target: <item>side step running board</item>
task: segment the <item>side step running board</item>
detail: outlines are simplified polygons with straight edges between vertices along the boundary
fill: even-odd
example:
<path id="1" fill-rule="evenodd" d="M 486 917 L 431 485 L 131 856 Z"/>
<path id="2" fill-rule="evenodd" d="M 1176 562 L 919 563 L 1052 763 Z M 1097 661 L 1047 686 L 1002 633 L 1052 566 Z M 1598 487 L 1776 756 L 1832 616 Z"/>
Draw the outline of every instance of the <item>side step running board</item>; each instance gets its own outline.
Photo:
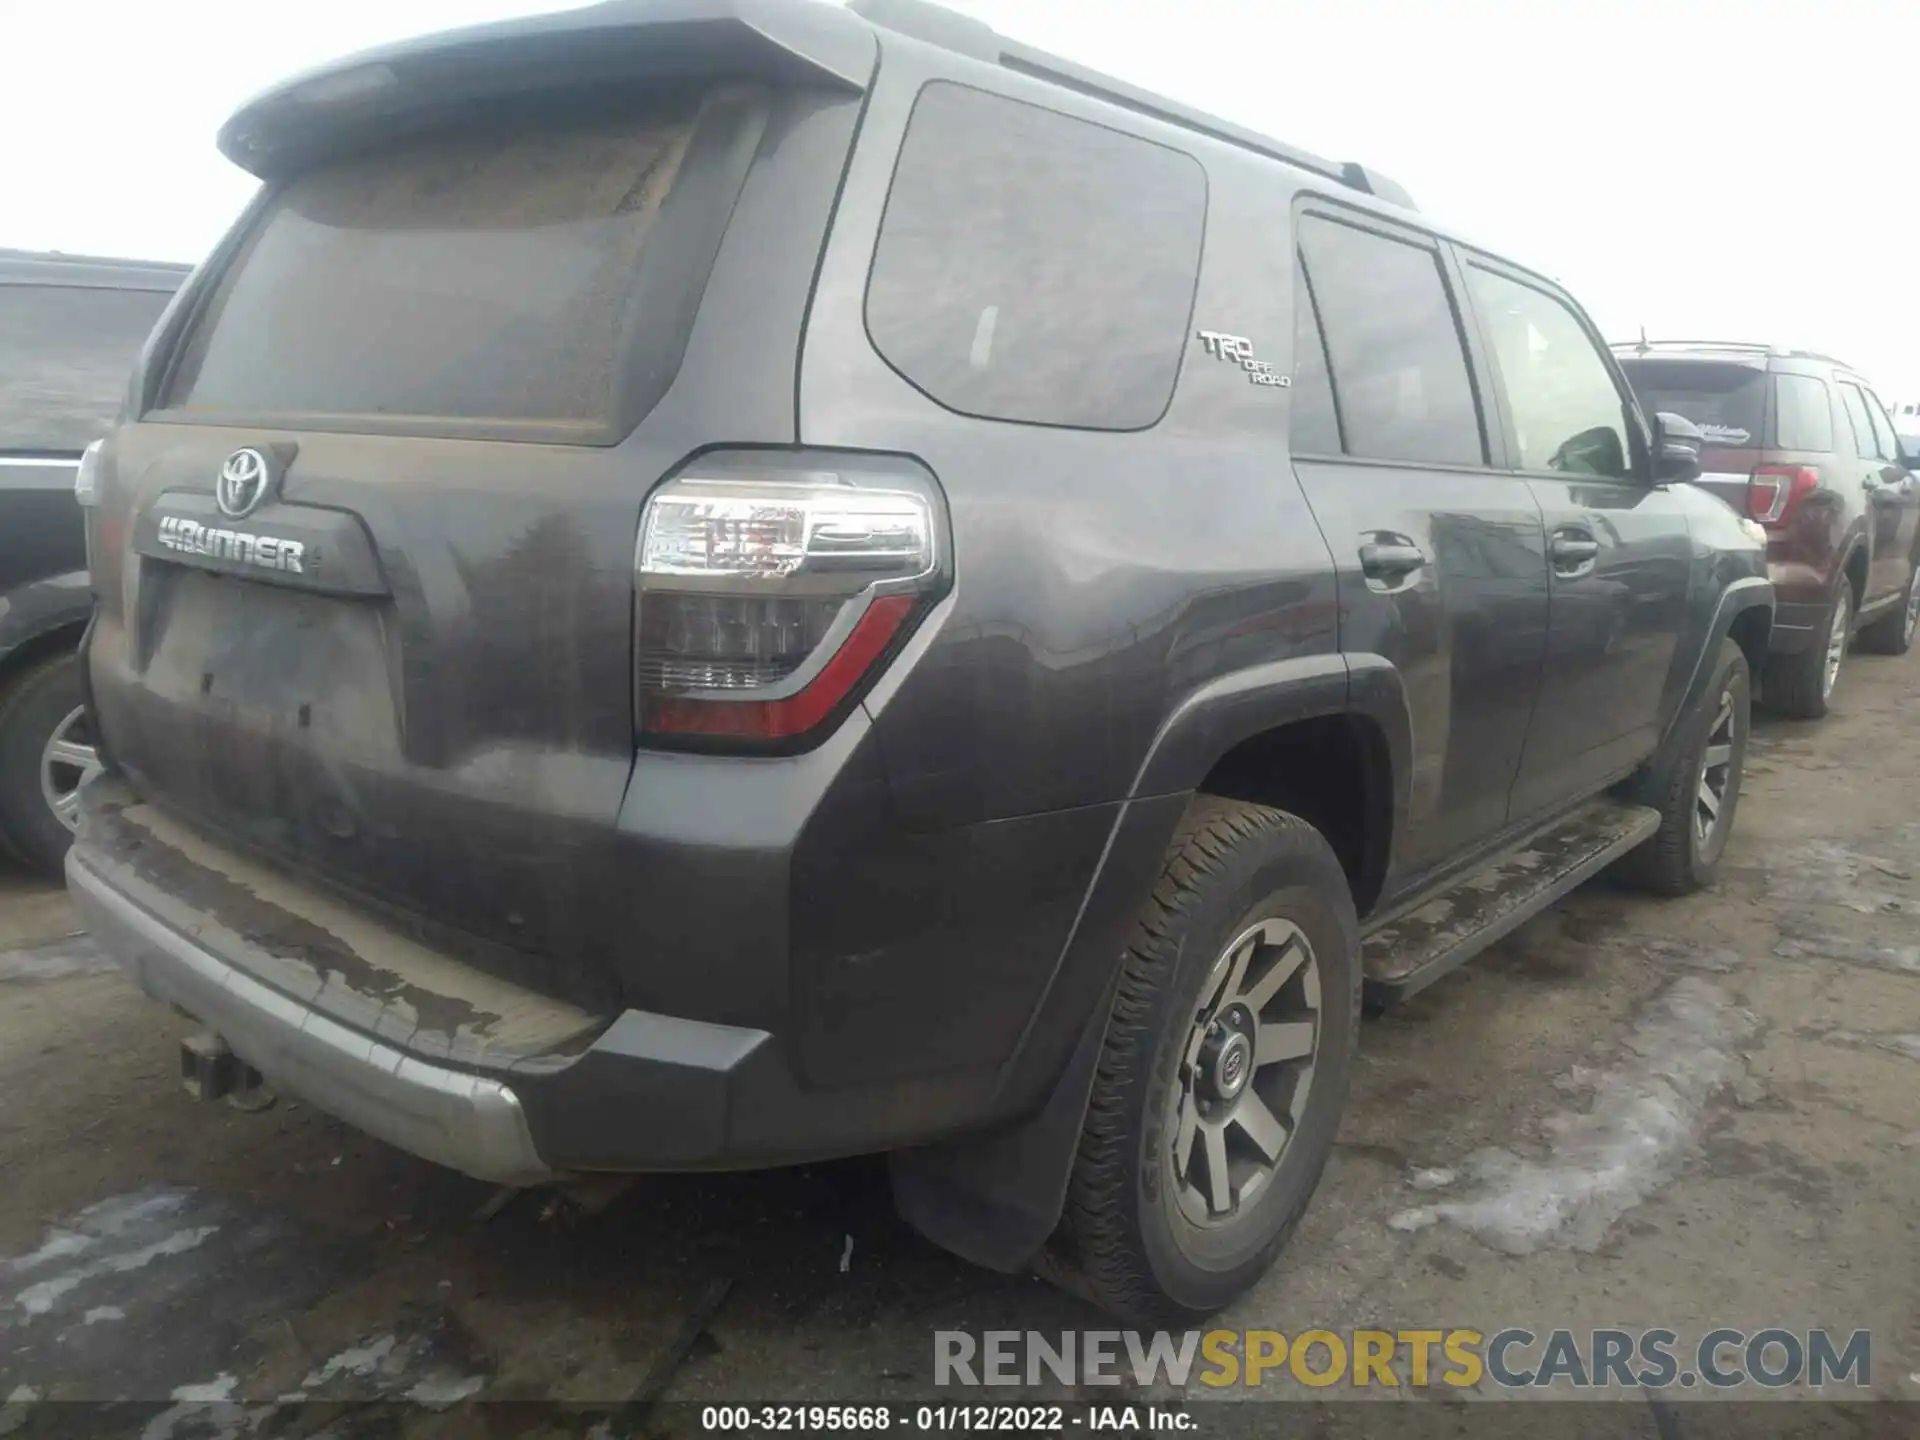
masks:
<path id="1" fill-rule="evenodd" d="M 1390 920 L 1365 936 L 1362 949 L 1365 1001 L 1370 1009 L 1381 1009 L 1408 998 L 1512 931 L 1653 835 L 1660 825 L 1659 813 L 1651 808 L 1598 799 L 1466 876 L 1430 900 Z"/>

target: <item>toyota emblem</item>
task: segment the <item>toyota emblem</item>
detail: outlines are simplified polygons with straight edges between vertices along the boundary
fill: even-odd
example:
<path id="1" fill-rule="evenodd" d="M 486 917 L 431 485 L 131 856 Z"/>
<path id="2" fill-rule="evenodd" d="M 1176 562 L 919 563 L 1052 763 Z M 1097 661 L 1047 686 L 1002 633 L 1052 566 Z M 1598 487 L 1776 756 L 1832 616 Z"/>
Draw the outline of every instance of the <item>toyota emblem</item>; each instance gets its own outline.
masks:
<path id="1" fill-rule="evenodd" d="M 240 519 L 252 514 L 266 499 L 270 488 L 271 472 L 267 458 L 257 449 L 246 447 L 235 451 L 222 465 L 217 479 L 215 496 L 219 509 L 229 518 Z"/>

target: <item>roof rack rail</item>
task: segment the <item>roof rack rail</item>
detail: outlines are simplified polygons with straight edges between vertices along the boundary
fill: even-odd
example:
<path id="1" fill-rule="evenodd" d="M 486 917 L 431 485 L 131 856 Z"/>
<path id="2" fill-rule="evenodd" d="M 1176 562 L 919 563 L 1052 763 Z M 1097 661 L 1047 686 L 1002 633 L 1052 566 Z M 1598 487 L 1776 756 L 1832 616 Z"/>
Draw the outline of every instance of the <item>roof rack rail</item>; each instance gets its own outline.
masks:
<path id="1" fill-rule="evenodd" d="M 1769 353 L 1784 353 L 1777 347 L 1767 343 L 1739 341 L 1694 339 L 1669 339 L 1651 340 L 1644 338 L 1636 341 L 1624 341 L 1612 342 L 1612 348 L 1639 350 L 1674 349 L 1700 349 L 1751 350 Z"/>
<path id="2" fill-rule="evenodd" d="M 850 0 L 847 9 L 876 26 L 1046 82 L 1317 173 L 1353 189 L 1409 210 L 1418 209 L 1405 188 L 1364 164 L 1330 160 L 1041 50 L 1005 39 L 982 21 L 925 0 Z"/>
<path id="3" fill-rule="evenodd" d="M 41 285 L 86 289 L 128 289 L 166 291 L 177 289 L 194 267 L 180 263 L 0 248 L 0 282 L 12 285 Z"/>
<path id="4" fill-rule="evenodd" d="M 1756 352 L 1771 356 L 1818 361 L 1851 370 L 1855 368 L 1842 359 L 1826 353 L 1757 342 L 1718 340 L 1699 340 L 1677 339 L 1643 340 L 1611 342 L 1610 348 L 1616 351 L 1643 353 L 1665 350 L 1711 350 Z"/>

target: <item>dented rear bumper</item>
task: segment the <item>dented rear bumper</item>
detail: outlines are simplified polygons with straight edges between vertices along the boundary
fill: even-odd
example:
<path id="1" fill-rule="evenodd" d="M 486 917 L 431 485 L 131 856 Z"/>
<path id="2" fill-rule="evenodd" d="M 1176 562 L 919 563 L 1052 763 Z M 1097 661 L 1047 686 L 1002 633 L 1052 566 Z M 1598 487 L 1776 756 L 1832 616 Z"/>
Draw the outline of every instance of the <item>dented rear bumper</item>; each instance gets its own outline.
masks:
<path id="1" fill-rule="evenodd" d="M 371 914 L 213 842 L 138 799 L 111 773 L 86 786 L 80 829 L 67 861 L 68 889 L 88 930 L 152 998 L 177 1006 L 216 1034 L 274 1086 L 418 1156 L 495 1183 L 528 1184 L 577 1171 L 703 1168 L 747 1162 L 800 1143 L 840 1149 L 842 1137 L 808 1133 L 789 1076 L 765 1033 L 636 1011 L 600 1016 L 513 984 L 422 944 Z M 739 1124 L 742 1114 L 773 1121 L 770 1133 Z M 805 1106 L 817 1119 L 833 1111 Z"/>
<path id="2" fill-rule="evenodd" d="M 70 893 L 88 929 L 154 999 L 177 1005 L 209 1027 L 272 1082 L 365 1131 L 413 1153 L 483 1179 L 512 1184 L 535 1183 L 549 1173 L 532 1140 L 519 1100 L 503 1082 L 427 1062 L 348 1027 L 251 976 L 132 900 L 85 852 L 75 849 L 66 863 Z"/>

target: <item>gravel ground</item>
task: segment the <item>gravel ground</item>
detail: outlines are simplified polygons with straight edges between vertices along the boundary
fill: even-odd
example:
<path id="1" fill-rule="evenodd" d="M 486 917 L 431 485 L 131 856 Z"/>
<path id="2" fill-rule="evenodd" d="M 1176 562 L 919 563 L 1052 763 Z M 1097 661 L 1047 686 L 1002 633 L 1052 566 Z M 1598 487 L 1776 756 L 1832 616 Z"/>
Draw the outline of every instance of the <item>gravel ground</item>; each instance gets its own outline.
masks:
<path id="1" fill-rule="evenodd" d="M 1367 1031 L 1355 1097 L 1324 1185 L 1291 1247 L 1265 1282 L 1219 1322 L 1237 1328 L 1664 1326 L 1694 1338 L 1717 1325 L 1871 1330 L 1874 1398 L 1920 1400 L 1920 923 L 1920 735 L 1908 721 L 1920 696 L 1920 660 L 1855 657 L 1843 675 L 1834 715 L 1818 726 L 1761 721 L 1727 868 L 1715 892 L 1664 904 L 1594 884 Z M 57 888 L 0 875 L 0 1399 L 0 1435 L 45 1399 L 155 1401 L 148 1435 L 270 1433 L 275 1399 L 411 1398 L 432 1408 L 468 1397 L 605 1404 L 655 1392 L 672 1401 L 905 1400 L 932 1395 L 934 1329 L 1062 1331 L 1100 1325 L 1093 1312 L 1037 1280 L 984 1274 L 934 1250 L 892 1218 L 881 1169 L 867 1162 L 754 1175 L 658 1178 L 576 1200 L 529 1193 L 496 1208 L 487 1188 L 408 1158 L 287 1100 L 259 1115 L 191 1103 L 174 1080 L 182 1021 L 144 999 L 88 946 Z M 454 1416 L 416 1406 L 406 1428 L 431 1430 Z"/>

